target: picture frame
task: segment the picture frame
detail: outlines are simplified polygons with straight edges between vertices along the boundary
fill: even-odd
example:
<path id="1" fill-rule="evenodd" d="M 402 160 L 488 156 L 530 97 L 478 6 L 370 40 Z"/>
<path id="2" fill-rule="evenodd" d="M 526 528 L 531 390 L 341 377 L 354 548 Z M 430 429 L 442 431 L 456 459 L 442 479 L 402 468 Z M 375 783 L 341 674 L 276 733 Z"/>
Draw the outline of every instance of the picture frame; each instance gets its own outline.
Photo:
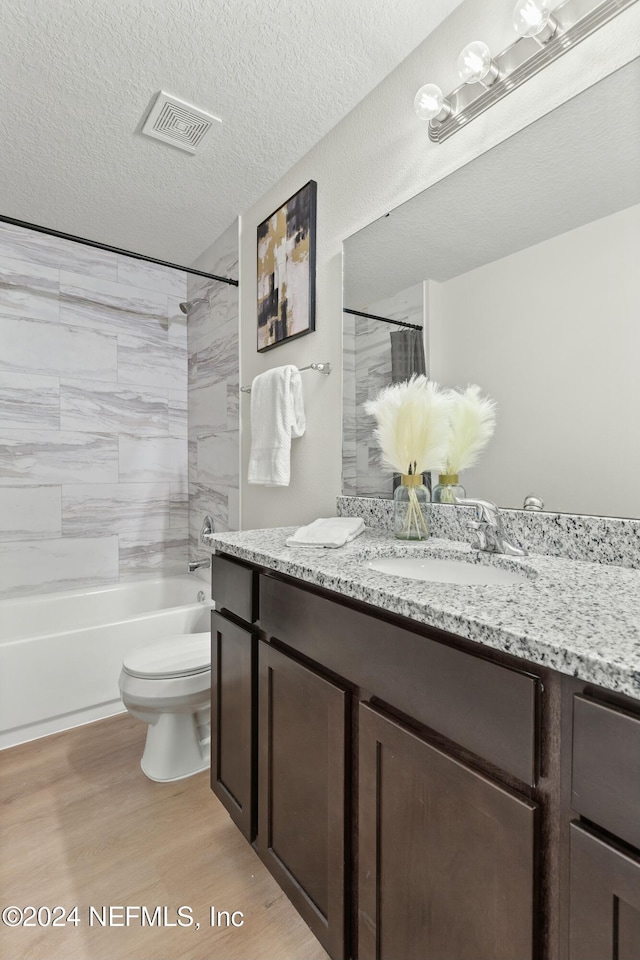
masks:
<path id="1" fill-rule="evenodd" d="M 263 352 L 315 331 L 316 212 L 317 202 L 317 183 L 311 179 L 259 225 L 257 231 L 257 352 Z"/>

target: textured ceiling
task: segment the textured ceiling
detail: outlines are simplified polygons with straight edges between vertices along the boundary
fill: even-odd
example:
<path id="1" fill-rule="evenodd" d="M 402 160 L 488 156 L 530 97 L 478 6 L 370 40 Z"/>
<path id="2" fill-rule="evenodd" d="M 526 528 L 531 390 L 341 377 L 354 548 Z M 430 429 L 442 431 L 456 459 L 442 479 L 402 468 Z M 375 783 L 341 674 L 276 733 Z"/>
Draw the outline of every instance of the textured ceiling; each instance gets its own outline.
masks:
<path id="1" fill-rule="evenodd" d="M 24 0 L 0 3 L 0 213 L 178 263 L 190 264 L 235 218 L 254 203 L 378 83 L 460 3 L 456 0 L 329 0 Z M 143 119 L 160 88 L 221 118 L 194 156 L 139 135 Z"/>
<path id="2" fill-rule="evenodd" d="M 388 214 L 345 241 L 344 249 L 344 304 L 352 309 L 362 309 L 428 278 L 442 282 L 510 254 L 640 202 L 640 59 L 636 59 Z M 614 114 L 625 122 L 613 123 Z"/>

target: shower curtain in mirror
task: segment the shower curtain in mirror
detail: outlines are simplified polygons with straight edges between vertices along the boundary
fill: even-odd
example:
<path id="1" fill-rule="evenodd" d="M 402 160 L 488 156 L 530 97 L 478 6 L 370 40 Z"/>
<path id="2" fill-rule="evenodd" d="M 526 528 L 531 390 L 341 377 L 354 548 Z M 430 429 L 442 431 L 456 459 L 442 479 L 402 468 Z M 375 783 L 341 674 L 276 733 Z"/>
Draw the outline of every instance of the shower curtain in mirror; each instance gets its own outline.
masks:
<path id="1" fill-rule="evenodd" d="M 407 329 L 390 332 L 391 350 L 392 384 L 408 380 L 412 374 L 426 374 L 426 369 L 423 330 Z M 431 494 L 431 475 L 427 473 L 422 476 L 424 484 Z M 400 475 L 393 475 L 393 490 L 401 483 Z"/>
<path id="2" fill-rule="evenodd" d="M 406 329 L 390 332 L 391 348 L 392 382 L 396 383 L 407 380 L 415 373 L 426 374 L 423 334 L 422 330 Z"/>

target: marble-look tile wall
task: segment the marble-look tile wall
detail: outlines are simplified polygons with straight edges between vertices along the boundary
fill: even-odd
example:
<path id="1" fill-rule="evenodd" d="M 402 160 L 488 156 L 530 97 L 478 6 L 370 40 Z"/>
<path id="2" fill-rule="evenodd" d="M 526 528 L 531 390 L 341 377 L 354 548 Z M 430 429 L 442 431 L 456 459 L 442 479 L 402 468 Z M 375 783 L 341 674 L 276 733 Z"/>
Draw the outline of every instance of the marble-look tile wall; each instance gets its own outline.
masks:
<path id="1" fill-rule="evenodd" d="M 342 420 L 343 424 L 342 443 L 342 491 L 345 496 L 357 496 L 356 389 L 356 325 L 358 318 L 343 312 L 343 332 L 342 343 L 343 347 L 342 390 Z"/>
<path id="2" fill-rule="evenodd" d="M 191 559 L 203 556 L 205 552 L 198 541 L 204 515 L 211 514 L 217 531 L 236 530 L 239 525 L 239 382 L 238 287 L 189 274 L 188 281 L 188 300 L 200 297 L 209 298 L 209 305 L 199 304 L 190 312 L 188 326 L 189 383 L 188 422 L 189 452 L 189 548 Z M 195 268 L 223 277 L 238 278 L 238 220 L 192 264 Z"/>
<path id="3" fill-rule="evenodd" d="M 379 449 L 372 436 L 376 421 L 364 411 L 364 404 L 391 382 L 391 349 L 390 332 L 399 329 L 383 322 L 343 314 L 343 461 L 342 484 L 343 493 L 348 496 L 393 496 L 393 473 L 381 465 Z M 386 299 L 357 308 L 373 314 L 424 326 L 424 305 L 423 284 L 418 284 Z"/>
<path id="4" fill-rule="evenodd" d="M 187 274 L 0 222 L 0 598 L 184 572 L 188 555 L 187 342 L 186 319 L 177 306 L 187 293 Z"/>

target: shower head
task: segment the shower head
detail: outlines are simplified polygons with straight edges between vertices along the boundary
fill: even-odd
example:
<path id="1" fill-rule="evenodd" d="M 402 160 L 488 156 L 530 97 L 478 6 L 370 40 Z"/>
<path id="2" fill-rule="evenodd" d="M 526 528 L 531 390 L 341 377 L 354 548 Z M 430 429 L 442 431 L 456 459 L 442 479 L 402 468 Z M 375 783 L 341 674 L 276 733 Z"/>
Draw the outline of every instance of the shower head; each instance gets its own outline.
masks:
<path id="1" fill-rule="evenodd" d="M 183 302 L 179 303 L 180 310 L 186 315 L 190 312 L 193 307 L 199 304 L 205 304 L 209 305 L 209 298 L 197 298 L 190 301 Z"/>

